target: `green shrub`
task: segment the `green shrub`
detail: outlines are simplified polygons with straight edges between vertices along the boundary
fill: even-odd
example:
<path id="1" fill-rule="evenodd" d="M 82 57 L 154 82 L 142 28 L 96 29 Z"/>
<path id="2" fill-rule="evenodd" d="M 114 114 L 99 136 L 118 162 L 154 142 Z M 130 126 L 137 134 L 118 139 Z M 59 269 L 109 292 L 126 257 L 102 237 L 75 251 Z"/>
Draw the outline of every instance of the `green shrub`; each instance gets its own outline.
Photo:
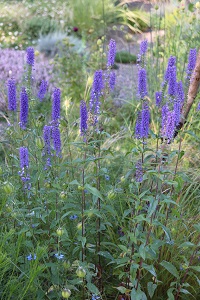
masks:
<path id="1" fill-rule="evenodd" d="M 116 55 L 115 61 L 118 63 L 125 63 L 123 64 L 130 63 L 136 63 L 137 59 L 137 56 L 130 53 L 126 51 L 119 51 L 121 52 L 117 52 Z"/>
<path id="2" fill-rule="evenodd" d="M 32 39 L 34 39 L 38 38 L 40 34 L 44 35 L 57 30 L 58 28 L 57 22 L 49 18 L 35 17 L 34 17 L 26 21 L 24 32 L 26 35 Z"/>

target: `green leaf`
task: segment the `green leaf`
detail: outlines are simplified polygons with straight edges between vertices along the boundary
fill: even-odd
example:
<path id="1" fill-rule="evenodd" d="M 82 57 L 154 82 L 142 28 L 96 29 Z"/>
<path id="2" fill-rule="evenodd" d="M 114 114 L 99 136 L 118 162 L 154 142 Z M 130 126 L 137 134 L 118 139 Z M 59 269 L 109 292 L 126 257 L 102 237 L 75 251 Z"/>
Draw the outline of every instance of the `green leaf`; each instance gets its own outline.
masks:
<path id="1" fill-rule="evenodd" d="M 166 300 L 174 300 L 175 299 L 173 293 L 172 293 L 174 290 L 174 288 L 169 288 L 167 292 L 168 299 Z"/>
<path id="2" fill-rule="evenodd" d="M 86 189 L 95 196 L 101 199 L 102 200 L 104 200 L 102 195 L 101 194 L 96 188 L 91 186 L 92 185 L 86 184 L 85 186 L 85 190 Z"/>
<path id="3" fill-rule="evenodd" d="M 92 293 L 96 295 L 99 295 L 99 290 L 98 289 L 95 285 L 90 282 L 88 282 L 87 285 L 88 290 Z"/>
<path id="4" fill-rule="evenodd" d="M 200 266 L 190 266 L 190 269 L 192 269 L 198 272 L 200 272 Z"/>
<path id="5" fill-rule="evenodd" d="M 148 211 L 148 216 L 151 217 L 151 216 L 155 211 L 157 207 L 158 203 L 158 200 L 155 200 L 154 202 L 150 204 Z"/>
<path id="6" fill-rule="evenodd" d="M 144 244 L 140 245 L 139 249 L 139 253 L 140 255 L 143 259 L 144 261 L 146 257 L 146 250 L 144 245 L 142 245 Z"/>
<path id="7" fill-rule="evenodd" d="M 74 180 L 68 184 L 72 185 L 80 185 L 80 184 L 77 180 Z"/>
<path id="8" fill-rule="evenodd" d="M 147 270 L 149 272 L 155 277 L 157 277 L 156 271 L 155 270 L 153 266 L 154 265 L 148 265 L 144 263 L 143 264 L 143 268 Z"/>
<path id="9" fill-rule="evenodd" d="M 131 300 L 147 300 L 147 298 L 145 294 L 145 293 L 140 290 L 136 290 L 134 287 L 131 292 Z"/>
<path id="10" fill-rule="evenodd" d="M 147 287 L 150 298 L 152 298 L 157 287 L 157 285 L 152 282 L 148 282 Z"/>
<path id="11" fill-rule="evenodd" d="M 113 261 L 114 259 L 112 255 L 107 251 L 99 251 L 98 254 L 99 255 L 109 259 Z"/>
<path id="12" fill-rule="evenodd" d="M 125 287 L 121 286 L 116 288 L 120 293 L 125 294 L 127 290 Z"/>
<path id="13" fill-rule="evenodd" d="M 159 264 L 162 266 L 169 272 L 174 276 L 177 278 L 179 278 L 179 274 L 175 266 L 171 263 L 166 261 L 163 261 Z"/>
<path id="14" fill-rule="evenodd" d="M 185 242 L 181 244 L 178 248 L 182 248 L 187 247 L 185 248 L 189 247 L 193 247 L 195 245 L 193 243 L 189 242 Z"/>
<path id="15" fill-rule="evenodd" d="M 180 292 L 184 294 L 188 294 L 192 295 L 188 290 L 184 289 L 183 290 L 181 287 Z"/>

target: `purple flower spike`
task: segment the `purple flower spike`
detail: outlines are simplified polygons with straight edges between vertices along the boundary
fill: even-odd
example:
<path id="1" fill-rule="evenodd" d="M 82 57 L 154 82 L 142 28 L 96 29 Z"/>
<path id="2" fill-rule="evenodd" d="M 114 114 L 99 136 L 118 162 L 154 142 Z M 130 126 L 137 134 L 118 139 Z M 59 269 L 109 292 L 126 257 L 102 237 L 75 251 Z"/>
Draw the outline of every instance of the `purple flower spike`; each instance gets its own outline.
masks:
<path id="1" fill-rule="evenodd" d="M 87 121 L 88 117 L 87 108 L 86 104 L 84 100 L 82 100 L 80 104 L 80 132 L 81 136 L 85 135 L 87 130 Z"/>
<path id="2" fill-rule="evenodd" d="M 49 126 L 45 125 L 43 129 L 43 135 L 44 145 L 43 156 L 46 156 L 46 163 L 44 169 L 47 170 L 51 165 L 51 157 L 50 159 L 51 153 L 51 140 L 52 126 Z"/>
<path id="3" fill-rule="evenodd" d="M 91 113 L 94 117 L 94 126 L 97 122 L 97 116 L 100 112 L 100 103 L 99 98 L 101 97 L 102 93 L 102 89 L 104 88 L 103 79 L 103 74 L 102 70 L 99 70 L 95 72 L 94 77 L 93 84 L 91 92 L 90 105 L 90 111 Z"/>
<path id="4" fill-rule="evenodd" d="M 109 48 L 107 62 L 107 67 L 111 67 L 113 66 L 115 62 L 116 50 L 116 44 L 115 40 L 111 39 L 109 44 Z"/>
<path id="5" fill-rule="evenodd" d="M 148 42 L 149 41 L 145 40 L 141 42 L 140 47 L 140 55 L 145 55 L 147 51 L 148 46 Z"/>
<path id="6" fill-rule="evenodd" d="M 161 133 L 162 131 L 162 136 L 165 136 L 166 128 L 167 117 L 169 109 L 167 105 L 164 105 L 162 108 L 162 115 L 161 113 L 162 117 L 162 121 L 161 128 L 162 126 Z"/>
<path id="7" fill-rule="evenodd" d="M 28 65 L 33 66 L 34 66 L 34 49 L 32 47 L 28 47 L 26 51 L 27 56 L 27 60 L 26 60 Z"/>
<path id="8" fill-rule="evenodd" d="M 141 137 L 141 112 L 138 112 L 138 114 L 135 126 L 135 138 L 140 139 Z"/>
<path id="9" fill-rule="evenodd" d="M 38 98 L 39 98 L 41 102 L 43 100 L 47 91 L 47 87 L 48 85 L 47 81 L 43 80 L 42 79 L 40 86 L 38 94 Z"/>
<path id="10" fill-rule="evenodd" d="M 142 111 L 141 116 L 141 137 L 143 138 L 147 138 L 149 133 L 150 116 L 150 113 L 149 108 L 147 103 L 145 103 L 144 102 Z"/>
<path id="11" fill-rule="evenodd" d="M 168 88 L 168 93 L 171 97 L 175 97 L 176 95 L 177 88 L 176 77 L 176 66 L 172 66 L 174 67 L 169 67 L 168 70 L 168 77 L 169 75 L 168 80 L 169 83 Z"/>
<path id="12" fill-rule="evenodd" d="M 166 133 L 165 136 L 168 140 L 169 143 L 172 139 L 173 139 L 175 130 L 175 118 L 174 111 L 169 111 L 167 115 L 166 129 Z"/>
<path id="13" fill-rule="evenodd" d="M 21 129 L 26 129 L 26 128 L 28 121 L 28 112 L 29 108 L 28 101 L 28 95 L 24 87 L 23 86 L 21 91 L 20 98 L 20 121 L 19 126 L 20 124 Z"/>
<path id="14" fill-rule="evenodd" d="M 147 77 L 146 70 L 144 68 L 140 68 L 139 70 L 138 77 L 138 94 L 141 99 L 143 99 L 146 95 L 147 97 L 148 92 L 147 94 Z"/>
<path id="15" fill-rule="evenodd" d="M 56 124 L 57 123 L 59 118 L 60 118 L 60 98 L 61 94 L 60 89 L 56 88 L 55 87 L 53 94 L 52 112 L 52 122 L 53 120 Z"/>
<path id="16" fill-rule="evenodd" d="M 109 84 L 110 90 L 114 90 L 116 79 L 116 75 L 114 71 L 110 73 Z"/>
<path id="17" fill-rule="evenodd" d="M 139 183 L 143 181 L 143 176 L 142 161 L 140 160 L 138 160 L 136 164 L 136 182 L 140 182 Z"/>
<path id="18" fill-rule="evenodd" d="M 159 107 L 161 105 L 162 99 L 162 92 L 158 91 L 155 93 L 156 106 Z"/>
<path id="19" fill-rule="evenodd" d="M 49 126 L 45 125 L 43 129 L 43 134 L 44 146 L 44 150 L 43 155 L 51 155 L 51 136 L 52 126 Z"/>
<path id="20" fill-rule="evenodd" d="M 54 149 L 56 152 L 56 156 L 62 157 L 61 156 L 61 142 L 60 131 L 58 127 L 53 127 L 52 130 L 52 135 L 54 147 Z"/>
<path id="21" fill-rule="evenodd" d="M 20 147 L 19 152 L 20 163 L 20 167 L 23 171 L 23 169 L 28 169 L 29 167 L 29 162 L 28 149 L 25 147 Z"/>
<path id="22" fill-rule="evenodd" d="M 190 49 L 189 55 L 188 58 L 187 73 L 191 74 L 191 73 L 195 67 L 197 55 L 197 49 L 193 48 L 195 49 Z"/>
<path id="23" fill-rule="evenodd" d="M 165 81 L 168 81 L 169 80 L 169 76 L 170 70 L 169 69 L 174 66 L 176 66 L 176 57 L 172 56 L 170 56 L 170 59 L 169 57 L 167 68 L 165 74 Z"/>
<path id="24" fill-rule="evenodd" d="M 24 189 L 29 189 L 31 188 L 31 184 L 30 183 L 26 183 L 30 180 L 30 177 L 28 173 L 29 163 L 29 158 L 28 149 L 25 147 L 20 147 L 19 152 L 20 165 L 21 171 L 18 172 L 24 185 Z"/>
<path id="25" fill-rule="evenodd" d="M 177 126 L 179 124 L 181 115 L 181 102 L 180 102 L 176 100 L 174 103 L 174 110 L 175 124 Z"/>
<path id="26" fill-rule="evenodd" d="M 16 89 L 15 80 L 13 79 L 9 79 L 8 82 L 7 86 L 8 88 L 8 110 L 12 111 L 16 111 L 17 107 L 16 94 Z"/>
<path id="27" fill-rule="evenodd" d="M 177 83 L 177 101 L 181 103 L 183 106 L 185 96 L 184 94 L 184 90 L 183 86 L 182 81 L 181 81 Z"/>

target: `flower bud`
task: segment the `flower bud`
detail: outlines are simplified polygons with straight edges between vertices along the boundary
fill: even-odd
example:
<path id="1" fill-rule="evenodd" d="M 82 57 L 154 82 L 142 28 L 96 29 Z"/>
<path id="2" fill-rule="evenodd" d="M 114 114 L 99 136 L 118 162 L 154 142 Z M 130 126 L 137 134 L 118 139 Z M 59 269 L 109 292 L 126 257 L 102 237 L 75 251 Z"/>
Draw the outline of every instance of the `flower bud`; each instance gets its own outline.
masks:
<path id="1" fill-rule="evenodd" d="M 61 191 L 60 196 L 61 199 L 67 198 L 67 194 L 63 191 Z"/>
<path id="2" fill-rule="evenodd" d="M 62 292 L 62 297 L 66 299 L 68 299 L 70 297 L 71 293 L 72 292 L 68 289 L 63 289 Z"/>
<path id="3" fill-rule="evenodd" d="M 78 269 L 76 271 L 77 276 L 80 278 L 84 278 L 86 276 L 86 272 L 84 268 L 82 267 L 78 267 Z"/>
<path id="4" fill-rule="evenodd" d="M 114 191 L 112 190 L 111 189 L 108 193 L 108 199 L 110 200 L 114 199 L 116 195 Z"/>
<path id="5" fill-rule="evenodd" d="M 58 236 L 62 236 L 64 234 L 64 230 L 62 228 L 58 228 L 56 232 Z"/>
<path id="6" fill-rule="evenodd" d="M 42 138 L 41 137 L 37 137 L 35 141 L 36 143 L 37 148 L 41 150 L 44 148 L 44 143 Z"/>
<path id="7" fill-rule="evenodd" d="M 69 269 L 70 267 L 70 262 L 69 261 L 65 261 L 63 262 L 63 266 L 65 269 Z"/>
<path id="8" fill-rule="evenodd" d="M 4 182 L 3 188 L 5 193 L 8 195 L 12 194 L 14 190 L 14 186 L 9 182 Z"/>
<path id="9" fill-rule="evenodd" d="M 77 228 L 78 230 L 82 229 L 82 223 L 81 222 L 77 224 Z"/>

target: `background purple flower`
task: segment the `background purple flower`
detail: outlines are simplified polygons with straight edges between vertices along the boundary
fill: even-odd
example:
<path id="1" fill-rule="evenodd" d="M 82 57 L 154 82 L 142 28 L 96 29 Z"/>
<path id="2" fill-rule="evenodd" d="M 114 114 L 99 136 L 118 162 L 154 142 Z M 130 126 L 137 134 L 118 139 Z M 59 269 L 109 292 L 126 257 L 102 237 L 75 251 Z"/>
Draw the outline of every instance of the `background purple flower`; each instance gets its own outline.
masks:
<path id="1" fill-rule="evenodd" d="M 81 136 L 85 135 L 86 132 L 88 127 L 87 125 L 87 121 L 88 117 L 87 108 L 86 104 L 84 100 L 82 100 L 80 104 L 80 130 Z"/>
<path id="2" fill-rule="evenodd" d="M 29 108 L 28 99 L 28 95 L 25 88 L 23 86 L 21 91 L 20 98 L 20 124 L 19 122 L 21 129 L 26 129 L 26 128 L 28 121 L 28 112 Z"/>
<path id="3" fill-rule="evenodd" d="M 12 111 L 16 111 L 17 107 L 16 93 L 16 89 L 15 80 L 13 79 L 9 79 L 8 82 L 7 86 L 8 90 L 8 110 Z"/>
<path id="4" fill-rule="evenodd" d="M 41 102 L 43 100 L 47 91 L 48 84 L 47 81 L 43 80 L 42 80 L 39 88 L 38 97 L 40 100 Z"/>
<path id="5" fill-rule="evenodd" d="M 148 42 L 149 41 L 145 40 L 141 42 L 140 47 L 140 55 L 145 55 L 148 47 Z"/>
<path id="6" fill-rule="evenodd" d="M 26 50 L 27 57 L 26 60 L 27 64 L 31 66 L 34 66 L 34 59 L 35 61 L 34 54 L 34 48 L 30 47 L 29 46 Z"/>
<path id="7" fill-rule="evenodd" d="M 113 66 L 115 62 L 116 50 L 116 44 L 115 40 L 111 39 L 109 43 L 109 48 L 107 60 L 107 67 L 111 67 Z"/>
<path id="8" fill-rule="evenodd" d="M 110 90 L 113 90 L 115 86 L 116 79 L 116 75 L 114 71 L 112 71 L 111 73 L 110 71 L 109 84 Z"/>
<path id="9" fill-rule="evenodd" d="M 156 92 L 155 93 L 155 99 L 156 105 L 158 108 L 161 104 L 162 100 L 162 92 L 158 91 Z"/>
<path id="10" fill-rule="evenodd" d="M 57 123 L 60 117 L 60 98 L 61 94 L 60 89 L 56 88 L 55 87 L 53 94 L 52 110 L 52 121 L 56 122 Z"/>

